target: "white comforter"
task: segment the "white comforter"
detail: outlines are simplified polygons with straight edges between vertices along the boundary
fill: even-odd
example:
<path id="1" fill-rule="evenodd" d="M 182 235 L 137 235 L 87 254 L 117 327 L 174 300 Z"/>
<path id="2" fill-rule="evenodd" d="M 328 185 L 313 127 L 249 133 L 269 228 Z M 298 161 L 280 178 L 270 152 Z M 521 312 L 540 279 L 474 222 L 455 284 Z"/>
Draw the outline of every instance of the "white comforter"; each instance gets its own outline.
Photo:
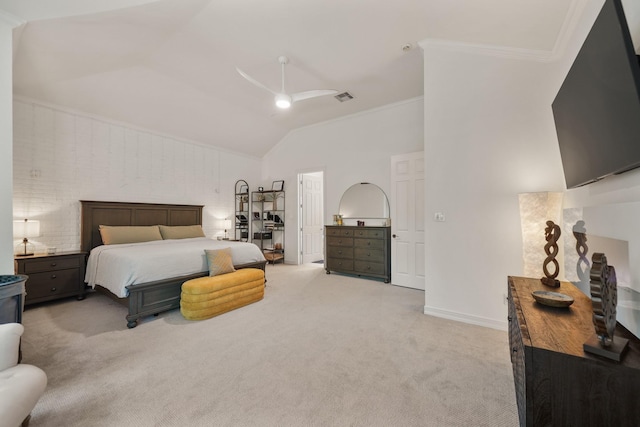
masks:
<path id="1" fill-rule="evenodd" d="M 108 245 L 98 246 L 91 251 L 87 265 L 85 280 L 92 288 L 99 285 L 107 289 L 120 298 L 129 296 L 126 286 L 209 271 L 204 250 L 231 247 L 233 264 L 237 265 L 265 261 L 264 256 L 256 244 L 244 242 L 220 241 L 203 237 L 196 238 L 169 240 L 161 240 L 141 243 Z"/>

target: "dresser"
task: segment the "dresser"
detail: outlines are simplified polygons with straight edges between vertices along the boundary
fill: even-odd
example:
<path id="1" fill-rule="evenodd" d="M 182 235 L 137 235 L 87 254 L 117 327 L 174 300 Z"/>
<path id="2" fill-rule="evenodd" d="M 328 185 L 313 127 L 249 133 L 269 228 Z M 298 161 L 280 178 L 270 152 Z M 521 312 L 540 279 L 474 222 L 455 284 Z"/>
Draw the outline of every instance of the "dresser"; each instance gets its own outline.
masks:
<path id="1" fill-rule="evenodd" d="M 390 227 L 329 226 L 325 226 L 325 268 L 328 275 L 331 271 L 381 279 L 388 284 L 391 280 L 391 272 Z"/>
<path id="2" fill-rule="evenodd" d="M 86 256 L 86 252 L 62 252 L 58 254 L 38 254 L 31 256 L 15 257 L 16 273 L 27 275 L 25 305 L 47 301 L 72 296 L 77 296 L 79 300 L 84 298 L 85 292 L 85 285 L 84 281 Z"/>
<path id="3" fill-rule="evenodd" d="M 620 363 L 583 352 L 583 345 L 594 333 L 591 299 L 571 283 L 561 282 L 560 288 L 548 288 L 537 279 L 517 277 L 508 277 L 508 306 L 509 340 L 520 426 L 577 426 L 586 427 L 617 426 L 640 426 L 640 341 L 619 324 L 614 335 L 629 338 L 629 348 Z M 574 303 L 569 307 L 563 308 L 547 307 L 536 302 L 531 293 L 536 290 L 544 290 L 566 294 L 574 298 Z"/>

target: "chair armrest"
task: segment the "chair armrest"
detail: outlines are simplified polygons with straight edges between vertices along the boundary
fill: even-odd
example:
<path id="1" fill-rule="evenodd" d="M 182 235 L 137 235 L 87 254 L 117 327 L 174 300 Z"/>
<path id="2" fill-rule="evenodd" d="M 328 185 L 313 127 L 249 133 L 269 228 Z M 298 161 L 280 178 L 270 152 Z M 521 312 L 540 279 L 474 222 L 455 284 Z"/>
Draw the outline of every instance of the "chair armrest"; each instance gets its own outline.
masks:
<path id="1" fill-rule="evenodd" d="M 8 323 L 4 324 L 0 324 L 0 371 L 2 371 L 16 365 L 18 363 L 20 339 L 24 331 L 23 325 L 18 323 Z"/>

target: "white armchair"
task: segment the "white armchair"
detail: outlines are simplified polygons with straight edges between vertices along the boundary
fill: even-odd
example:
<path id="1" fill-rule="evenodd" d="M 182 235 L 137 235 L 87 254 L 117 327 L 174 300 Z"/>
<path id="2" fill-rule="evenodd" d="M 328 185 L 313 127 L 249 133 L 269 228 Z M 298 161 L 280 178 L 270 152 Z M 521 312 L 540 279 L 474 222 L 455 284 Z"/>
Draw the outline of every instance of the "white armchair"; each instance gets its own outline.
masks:
<path id="1" fill-rule="evenodd" d="M 20 339 L 24 330 L 23 324 L 15 323 L 0 324 L 0 415 L 1 425 L 9 427 L 26 426 L 31 412 L 46 388 L 47 380 L 46 374 L 38 367 L 26 364 L 18 364 Z"/>

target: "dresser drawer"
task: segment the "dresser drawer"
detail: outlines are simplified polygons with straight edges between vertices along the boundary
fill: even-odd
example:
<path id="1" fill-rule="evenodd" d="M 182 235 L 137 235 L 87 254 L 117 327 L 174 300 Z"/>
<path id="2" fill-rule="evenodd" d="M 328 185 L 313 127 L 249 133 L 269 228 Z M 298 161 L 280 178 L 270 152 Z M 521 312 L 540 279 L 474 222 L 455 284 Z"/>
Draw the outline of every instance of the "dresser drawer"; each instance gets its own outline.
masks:
<path id="1" fill-rule="evenodd" d="M 353 247 L 354 243 L 354 239 L 349 237 L 327 237 L 326 242 L 327 246 L 336 246 L 349 247 Z"/>
<path id="2" fill-rule="evenodd" d="M 354 263 L 354 271 L 357 273 L 383 275 L 385 274 L 385 265 L 382 263 L 370 262 L 366 261 L 356 260 Z"/>
<path id="3" fill-rule="evenodd" d="M 385 246 L 385 241 L 377 239 L 370 239 L 354 238 L 354 247 L 358 248 L 362 248 L 373 249 L 383 250 Z"/>
<path id="4" fill-rule="evenodd" d="M 364 238 L 377 239 L 384 239 L 385 235 L 385 231 L 380 229 L 375 229 L 359 228 L 354 231 L 354 237 Z"/>
<path id="5" fill-rule="evenodd" d="M 329 258 L 353 259 L 354 252 L 353 248 L 349 247 L 333 246 L 327 246 L 327 251 L 326 256 Z"/>
<path id="6" fill-rule="evenodd" d="M 327 227 L 326 230 L 326 235 L 327 237 L 332 236 L 353 237 L 353 230 L 348 228 L 334 227 L 333 228 Z"/>
<path id="7" fill-rule="evenodd" d="M 332 270 L 345 272 L 349 272 L 354 270 L 354 264 L 353 260 L 349 259 L 327 258 L 327 264 L 326 266 L 327 270 Z"/>
<path id="8" fill-rule="evenodd" d="M 30 260 L 24 264 L 24 274 L 30 275 L 34 273 L 45 272 L 56 270 L 60 270 L 78 268 L 81 266 L 82 258 L 75 256 L 73 257 L 60 257 L 48 258 L 40 260 Z"/>
<path id="9" fill-rule="evenodd" d="M 354 250 L 354 258 L 357 260 L 363 260 L 371 262 L 379 263 L 383 263 L 385 259 L 383 250 L 377 250 L 373 249 L 361 248 L 356 247 Z"/>
<path id="10" fill-rule="evenodd" d="M 51 297 L 61 296 L 65 294 L 79 294 L 79 271 L 76 267 L 75 269 L 59 270 L 41 273 L 30 274 L 25 286 L 28 300 L 32 300 Z"/>

